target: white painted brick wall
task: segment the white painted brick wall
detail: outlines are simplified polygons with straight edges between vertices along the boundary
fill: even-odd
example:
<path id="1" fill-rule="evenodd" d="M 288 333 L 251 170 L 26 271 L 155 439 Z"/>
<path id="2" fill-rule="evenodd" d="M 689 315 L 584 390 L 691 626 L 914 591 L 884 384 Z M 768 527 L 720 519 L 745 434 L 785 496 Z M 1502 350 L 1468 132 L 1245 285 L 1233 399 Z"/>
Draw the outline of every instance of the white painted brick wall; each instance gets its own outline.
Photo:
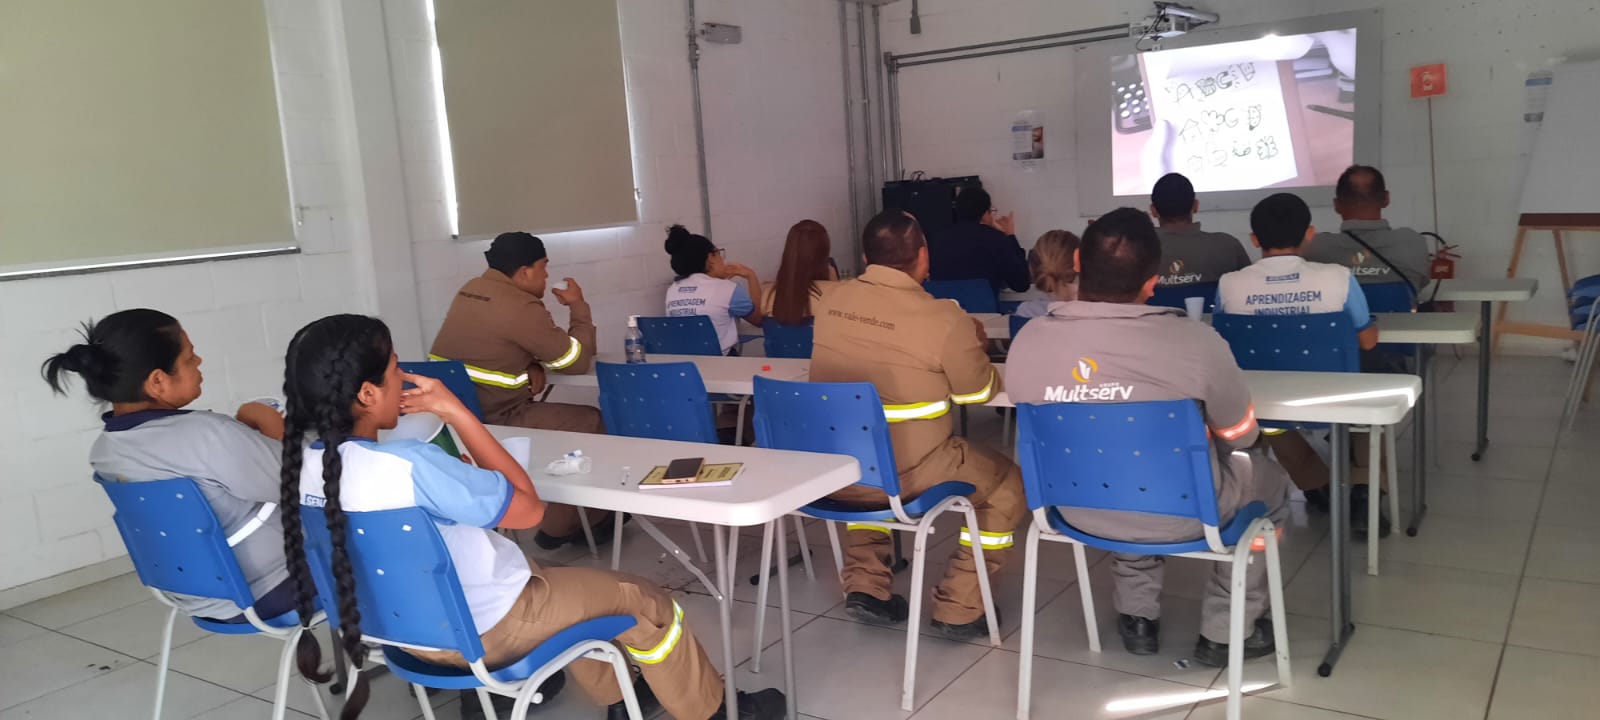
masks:
<path id="1" fill-rule="evenodd" d="M 53 397 L 38 376 L 41 360 L 74 342 L 78 324 L 123 309 L 148 306 L 174 314 L 184 323 L 204 360 L 205 384 L 200 407 L 229 411 L 246 398 L 280 394 L 283 350 L 291 333 L 306 321 L 332 312 L 368 310 L 373 302 L 352 290 L 355 264 L 348 224 L 332 99 L 337 95 L 328 64 L 336 49 L 327 14 L 332 4 L 310 0 L 269 0 L 271 38 L 283 101 L 286 139 L 295 203 L 310 206 L 298 234 L 304 252 L 300 255 L 0 283 L 0 361 L 0 530 L 0 591 L 124 554 L 103 493 L 88 481 L 87 450 L 97 433 L 99 408 L 89 401 L 77 383 L 69 398 Z"/>
<path id="2" fill-rule="evenodd" d="M 1390 221 L 1432 230 L 1427 147 L 1426 103 L 1409 98 L 1409 67 L 1440 61 L 1449 64 L 1450 93 L 1435 101 L 1434 120 L 1439 186 L 1439 232 L 1465 252 L 1457 274 L 1492 277 L 1503 275 L 1514 234 L 1528 150 L 1521 121 L 1524 77 L 1564 56 L 1582 56 L 1593 48 L 1593 30 L 1600 18 L 1593 4 L 1558 0 L 1531 0 L 1525 3 L 1457 2 L 1450 0 L 1209 0 L 1195 4 L 1218 12 L 1226 25 L 1233 26 L 1380 6 L 1384 9 L 1382 166 L 1393 194 Z M 1073 49 L 1063 48 L 908 69 L 900 73 L 905 167 L 935 175 L 981 174 L 999 209 L 1015 211 L 1024 246 L 1053 226 L 1081 231 L 1074 162 Z M 1150 4 L 1023 0 L 922 0 L 922 35 L 909 35 L 909 3 L 886 5 L 883 22 L 884 46 L 892 52 L 908 52 L 1124 22 L 1148 14 Z M 1524 255 L 1523 274 L 1539 277 L 1543 289 L 1535 301 L 1512 308 L 1512 317 L 1560 322 L 1560 283 L 1548 234 L 1539 234 Z M 1044 112 L 1048 157 L 1044 170 L 1029 175 L 1010 167 L 1009 124 L 1016 111 L 1031 108 Z M 1574 277 L 1600 272 L 1600 244 L 1594 234 L 1576 234 L 1570 244 Z M 1208 228 L 1248 235 L 1247 212 L 1207 213 L 1200 218 Z M 1338 226 L 1328 198 L 1307 198 L 1324 206 L 1314 209 L 1314 222 L 1324 229 Z M 1511 343 L 1538 348 L 1536 342 L 1507 339 Z"/>

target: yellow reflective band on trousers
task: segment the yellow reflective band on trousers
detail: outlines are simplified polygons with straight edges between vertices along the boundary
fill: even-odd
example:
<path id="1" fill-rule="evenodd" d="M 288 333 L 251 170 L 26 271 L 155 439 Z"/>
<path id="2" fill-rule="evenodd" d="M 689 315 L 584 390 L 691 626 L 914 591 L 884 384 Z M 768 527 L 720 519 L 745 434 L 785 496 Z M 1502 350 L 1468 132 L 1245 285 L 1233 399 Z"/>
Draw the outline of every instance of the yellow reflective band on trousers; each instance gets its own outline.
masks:
<path id="1" fill-rule="evenodd" d="M 885 534 L 892 535 L 893 531 L 888 528 L 876 525 L 852 523 L 847 523 L 846 528 L 847 532 L 854 531 L 871 531 L 880 532 Z"/>
<path id="2" fill-rule="evenodd" d="M 1014 543 L 1013 532 L 997 532 L 979 531 L 979 542 L 985 550 L 1011 548 Z M 971 538 L 968 528 L 963 527 L 960 532 L 960 544 L 971 547 Z"/>
<path id="3" fill-rule="evenodd" d="M 474 383 L 496 387 L 515 389 L 528 385 L 529 377 L 526 373 L 515 375 L 495 371 L 463 363 L 468 375 Z M 432 354 L 429 354 L 429 358 L 436 361 L 448 361 L 452 359 Z"/>
<path id="4" fill-rule="evenodd" d="M 670 655 L 677 645 L 683 634 L 683 611 L 675 600 L 673 603 L 674 613 L 673 623 L 664 637 L 656 646 L 648 650 L 640 650 L 627 645 L 626 650 L 635 661 L 644 664 L 658 664 L 662 662 Z"/>
<path id="5" fill-rule="evenodd" d="M 900 422 L 910 420 L 931 419 L 946 415 L 949 410 L 949 403 L 943 400 L 928 402 L 883 406 L 884 414 L 888 422 Z"/>
<path id="6" fill-rule="evenodd" d="M 988 382 L 982 389 L 976 392 L 967 394 L 953 394 L 951 398 L 957 405 L 977 404 L 986 403 L 993 398 L 995 382 L 995 372 L 991 369 Z"/>
<path id="7" fill-rule="evenodd" d="M 568 367 L 574 364 L 580 356 L 582 351 L 582 344 L 575 338 L 569 337 L 569 348 L 562 356 L 553 361 L 540 363 L 546 368 L 552 370 L 560 370 Z"/>

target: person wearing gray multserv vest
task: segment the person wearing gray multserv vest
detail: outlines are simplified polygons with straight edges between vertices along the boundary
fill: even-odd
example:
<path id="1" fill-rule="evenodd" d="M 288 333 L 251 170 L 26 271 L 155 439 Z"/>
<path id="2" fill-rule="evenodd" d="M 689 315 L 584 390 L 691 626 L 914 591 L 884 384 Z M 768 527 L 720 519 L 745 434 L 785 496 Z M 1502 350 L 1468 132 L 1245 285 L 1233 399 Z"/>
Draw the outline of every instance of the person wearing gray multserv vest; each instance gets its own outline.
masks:
<path id="1" fill-rule="evenodd" d="M 1222 275 L 1248 267 L 1252 261 L 1243 244 L 1229 233 L 1203 231 L 1193 217 L 1199 208 L 1194 187 L 1188 178 L 1178 173 L 1169 173 L 1158 180 L 1152 190 L 1150 213 L 1159 225 L 1156 232 L 1160 242 L 1161 255 L 1158 286 L 1166 287 L 1218 282 Z"/>
<path id="2" fill-rule="evenodd" d="M 1342 173 L 1336 185 L 1334 208 L 1343 221 L 1338 232 L 1319 233 L 1303 248 L 1302 255 L 1306 261 L 1337 264 L 1349 267 L 1360 284 L 1407 282 L 1414 296 L 1428 281 L 1430 263 L 1427 242 L 1420 233 L 1408 227 L 1392 228 L 1382 214 L 1391 202 L 1383 173 L 1371 166 L 1353 165 Z"/>
<path id="3" fill-rule="evenodd" d="M 1287 520 L 1290 480 L 1281 467 L 1257 447 L 1260 436 L 1248 387 L 1227 344 L 1207 326 L 1187 318 L 1179 309 L 1145 305 L 1157 282 L 1160 247 L 1150 220 L 1136 209 L 1123 208 L 1104 215 L 1088 227 L 1076 256 L 1080 284 L 1077 301 L 1052 303 L 1049 314 L 1029 322 L 1012 343 L 1004 380 L 1011 399 L 1017 403 L 1200 400 L 1221 471 L 1215 482 L 1219 517 L 1225 525 L 1244 504 L 1260 501 L 1275 524 Z M 1163 557 L 1113 553 L 1114 603 L 1119 614 L 1119 632 L 1129 653 L 1145 655 L 1158 653 Z M 1086 533 L 1124 541 L 1171 542 L 1198 539 L 1203 533 L 1199 521 L 1146 513 L 1063 508 L 1064 519 Z M 1218 563 L 1205 584 L 1200 633 L 1192 658 L 1217 668 L 1228 664 L 1230 566 Z M 1266 563 L 1252 562 L 1247 571 L 1244 622 L 1254 624 L 1242 650 L 1246 659 L 1272 654 L 1276 649 L 1267 605 Z"/>

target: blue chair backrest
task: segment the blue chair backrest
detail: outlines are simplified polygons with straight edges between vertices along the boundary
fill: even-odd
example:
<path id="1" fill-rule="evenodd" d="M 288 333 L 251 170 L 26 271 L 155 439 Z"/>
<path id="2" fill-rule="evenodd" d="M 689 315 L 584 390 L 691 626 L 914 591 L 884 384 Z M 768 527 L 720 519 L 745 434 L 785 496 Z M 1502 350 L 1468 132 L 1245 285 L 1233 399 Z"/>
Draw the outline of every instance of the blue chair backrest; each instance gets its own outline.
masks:
<path id="1" fill-rule="evenodd" d="M 1052 506 L 1141 512 L 1198 519 L 1208 525 L 1218 525 L 1218 511 L 1213 482 L 1214 455 L 1198 405 L 1192 400 L 1129 403 L 1018 404 L 1017 408 L 1019 432 L 1017 450 L 1029 509 Z"/>
<path id="2" fill-rule="evenodd" d="M 1403 282 L 1385 282 L 1383 283 L 1365 283 L 1360 285 L 1371 312 L 1378 313 L 1394 313 L 1411 312 L 1415 307 L 1415 299 L 1409 285 Z"/>
<path id="3" fill-rule="evenodd" d="M 227 540 L 227 535 L 198 486 L 192 479 L 184 478 L 139 482 L 124 482 L 97 474 L 95 480 L 107 494 L 114 507 L 113 519 L 141 581 L 145 586 L 166 592 L 231 601 L 243 609 L 254 605 L 254 597 Z"/>
<path id="4" fill-rule="evenodd" d="M 696 366 L 689 362 L 626 364 L 601 362 L 596 365 L 600 394 L 600 408 L 609 435 L 716 444 L 718 439 L 707 391 Z"/>
<path id="5" fill-rule="evenodd" d="M 695 315 L 689 316 L 655 317 L 638 317 L 639 327 L 643 335 L 647 354 L 666 354 L 719 356 L 723 354 L 719 338 L 710 318 L 706 316 Z"/>
<path id="6" fill-rule="evenodd" d="M 1207 314 L 1213 312 L 1218 288 L 1218 283 L 1211 283 L 1195 283 L 1171 286 L 1157 286 L 1151 298 L 1147 301 L 1147 305 L 1186 309 L 1186 299 L 1190 297 L 1205 297 L 1204 310 Z"/>
<path id="7" fill-rule="evenodd" d="M 765 351 L 768 357 L 777 358 L 808 359 L 812 356 L 813 336 L 813 323 L 810 319 L 803 325 L 797 326 L 783 325 L 768 316 L 763 325 Z"/>
<path id="8" fill-rule="evenodd" d="M 897 470 L 883 407 L 874 386 L 869 383 L 817 383 L 785 381 L 756 376 L 754 380 L 754 405 L 753 422 L 758 446 L 775 449 L 848 455 L 858 460 L 861 476 L 857 484 L 882 489 L 888 495 L 897 496 L 900 492 Z"/>
<path id="9" fill-rule="evenodd" d="M 470 662 L 483 657 L 482 645 L 449 553 L 432 519 L 419 507 L 347 513 L 346 550 L 351 561 L 362 635 L 390 642 L 429 648 L 457 650 Z M 340 622 L 332 564 L 332 542 L 323 507 L 300 506 L 306 555 L 329 621 L 337 627 Z"/>
<path id="10" fill-rule="evenodd" d="M 434 378 L 440 381 L 462 401 L 463 405 L 479 419 L 484 419 L 476 387 L 462 362 L 453 360 L 442 361 L 410 361 L 397 363 L 403 372 Z"/>
<path id="11" fill-rule="evenodd" d="M 924 288 L 937 299 L 954 299 L 967 313 L 999 313 L 997 294 L 987 280 L 979 279 L 965 280 L 931 280 L 924 283 Z"/>
<path id="12" fill-rule="evenodd" d="M 1013 314 L 1008 316 L 1010 335 L 1012 339 L 1015 339 L 1021 330 L 1032 318 Z"/>
<path id="13" fill-rule="evenodd" d="M 1259 316 L 1255 315 L 1213 314 L 1213 327 L 1228 343 L 1240 368 L 1249 370 L 1328 372 L 1360 372 L 1360 358 L 1357 334 L 1348 315 L 1342 312 L 1320 314 Z"/>

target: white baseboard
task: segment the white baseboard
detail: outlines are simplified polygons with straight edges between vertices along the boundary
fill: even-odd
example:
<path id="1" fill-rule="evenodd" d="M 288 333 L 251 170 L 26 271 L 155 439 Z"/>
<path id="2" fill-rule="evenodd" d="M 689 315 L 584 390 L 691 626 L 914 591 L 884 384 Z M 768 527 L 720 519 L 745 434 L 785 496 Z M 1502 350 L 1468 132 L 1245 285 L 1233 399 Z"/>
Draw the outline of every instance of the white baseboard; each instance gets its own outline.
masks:
<path id="1" fill-rule="evenodd" d="M 0 611 L 9 609 L 131 572 L 133 568 L 130 558 L 125 554 L 98 563 L 14 587 L 0 590 Z"/>

